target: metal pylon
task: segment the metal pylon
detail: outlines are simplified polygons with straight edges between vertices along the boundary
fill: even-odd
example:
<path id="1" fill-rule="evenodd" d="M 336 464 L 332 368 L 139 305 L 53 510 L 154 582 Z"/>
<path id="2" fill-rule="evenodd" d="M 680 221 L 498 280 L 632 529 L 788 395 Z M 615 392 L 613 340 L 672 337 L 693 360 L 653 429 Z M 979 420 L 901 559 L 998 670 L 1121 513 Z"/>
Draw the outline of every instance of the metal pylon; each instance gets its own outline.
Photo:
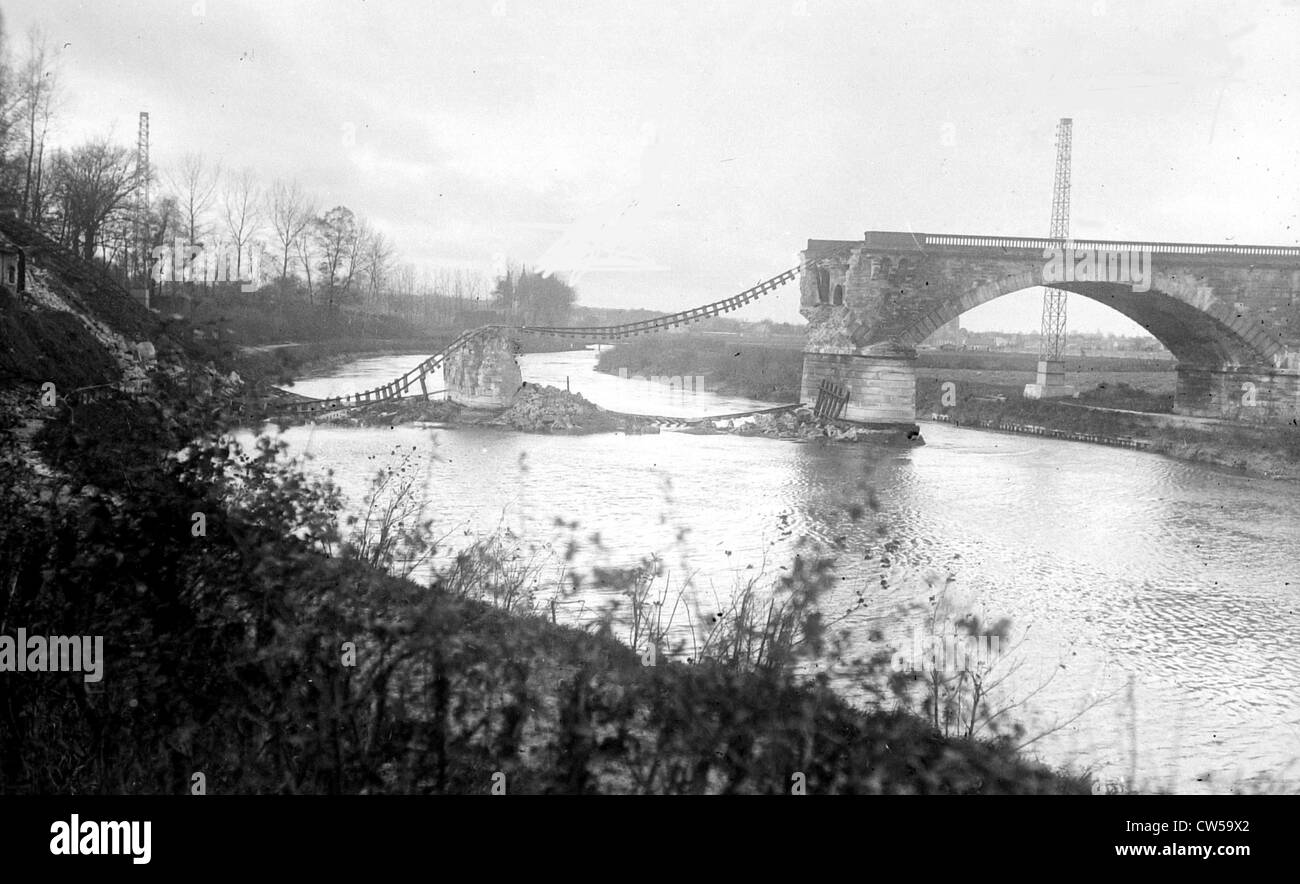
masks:
<path id="1" fill-rule="evenodd" d="M 1058 124 L 1056 137 L 1057 153 L 1051 220 L 1050 237 L 1063 243 L 1069 239 L 1070 177 L 1071 167 L 1072 118 L 1061 118 Z M 1042 336 L 1042 355 L 1044 359 L 1054 360 L 1060 359 L 1066 336 L 1066 292 L 1060 289 L 1044 288 L 1044 293 L 1041 332 Z"/>
<path id="2" fill-rule="evenodd" d="M 141 270 L 148 275 L 151 265 L 150 256 L 149 194 L 150 172 L 149 145 L 149 113 L 142 110 L 139 114 L 136 168 L 136 204 L 134 232 Z M 146 276 L 146 289 L 149 282 Z"/>

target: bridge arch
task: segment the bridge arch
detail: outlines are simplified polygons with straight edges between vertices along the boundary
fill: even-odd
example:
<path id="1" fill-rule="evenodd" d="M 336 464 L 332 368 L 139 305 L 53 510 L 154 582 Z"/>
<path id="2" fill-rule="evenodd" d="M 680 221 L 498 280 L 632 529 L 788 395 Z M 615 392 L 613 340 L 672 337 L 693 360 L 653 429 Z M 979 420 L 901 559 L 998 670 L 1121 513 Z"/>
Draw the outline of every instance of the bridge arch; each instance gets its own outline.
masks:
<path id="1" fill-rule="evenodd" d="M 1177 413 L 1250 422 L 1291 423 L 1300 419 L 1300 247 L 1090 240 L 1069 245 L 1081 280 L 1054 274 L 1049 285 L 1110 307 L 1153 335 L 1177 359 L 1174 409 Z M 994 237 L 868 230 L 862 240 L 809 240 L 805 259 L 838 262 L 846 266 L 844 306 L 817 304 L 812 286 L 805 288 L 800 312 L 809 320 L 801 398 L 812 402 L 823 380 L 851 388 L 848 419 L 871 423 L 898 423 L 914 419 L 916 345 L 968 310 L 1008 294 L 1043 286 L 1053 253 L 1061 253 L 1062 241 L 1048 238 Z M 1131 261 L 1147 258 L 1126 269 L 1120 254 L 1127 252 Z"/>
<path id="2" fill-rule="evenodd" d="M 1148 292 L 1135 292 L 1130 285 L 1104 282 L 1073 282 L 1052 286 L 1108 306 L 1145 328 L 1182 364 L 1197 366 L 1239 366 L 1276 364 L 1286 353 L 1285 347 L 1228 305 L 1213 299 L 1197 305 L 1168 291 L 1177 289 L 1169 279 L 1162 280 L 1157 273 Z M 1042 286 L 1041 275 L 1036 270 L 1013 274 L 990 280 L 976 280 L 966 294 L 944 300 L 908 325 L 894 340 L 904 346 L 914 347 L 951 320 L 980 305 L 1012 293 Z"/>

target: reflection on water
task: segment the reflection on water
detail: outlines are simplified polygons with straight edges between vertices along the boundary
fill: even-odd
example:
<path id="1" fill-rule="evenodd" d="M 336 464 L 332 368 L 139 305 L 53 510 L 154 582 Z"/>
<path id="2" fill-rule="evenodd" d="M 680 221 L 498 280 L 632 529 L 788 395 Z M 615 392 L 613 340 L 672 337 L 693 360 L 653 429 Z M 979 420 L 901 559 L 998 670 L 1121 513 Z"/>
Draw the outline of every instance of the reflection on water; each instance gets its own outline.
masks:
<path id="1" fill-rule="evenodd" d="M 1134 775 L 1143 787 L 1219 791 L 1258 777 L 1293 791 L 1300 783 L 1300 663 L 1293 644 L 1300 624 L 1300 553 L 1295 542 L 1300 503 L 1291 485 L 1247 478 L 1142 452 L 926 424 L 924 448 L 902 449 L 666 433 L 656 436 L 540 436 L 482 429 L 297 427 L 283 434 L 295 453 L 314 455 L 313 469 L 331 469 L 352 501 L 361 501 L 370 478 L 394 448 L 430 454 L 428 489 L 439 527 L 452 543 L 505 527 L 531 545 L 559 550 L 577 540 L 576 564 L 630 566 L 655 553 L 678 580 L 693 575 L 694 598 L 702 614 L 719 605 L 739 579 L 781 574 L 802 538 L 836 547 L 841 588 L 828 606 L 842 611 L 861 592 L 869 604 L 852 618 L 857 627 L 878 626 L 895 647 L 909 643 L 914 620 L 896 613 L 901 605 L 924 603 L 932 592 L 918 576 L 928 571 L 953 578 L 953 591 L 969 609 L 1012 620 L 1020 667 L 1008 681 L 1006 697 L 1015 700 L 1041 688 L 1016 714 L 1032 734 L 1058 728 L 1032 746 L 1046 761 L 1093 769 L 1109 780 Z M 593 373 L 594 352 L 522 356 L 524 380 L 571 388 L 616 410 L 669 415 L 735 412 L 763 404 L 669 389 Z M 311 396 L 350 392 L 402 373 L 419 357 L 369 359 L 294 388 Z M 878 494 L 880 513 L 855 521 L 848 508 L 864 501 L 868 486 Z M 891 540 L 888 587 L 882 587 L 881 547 Z M 1068 724 L 1092 695 L 1108 699 Z"/>

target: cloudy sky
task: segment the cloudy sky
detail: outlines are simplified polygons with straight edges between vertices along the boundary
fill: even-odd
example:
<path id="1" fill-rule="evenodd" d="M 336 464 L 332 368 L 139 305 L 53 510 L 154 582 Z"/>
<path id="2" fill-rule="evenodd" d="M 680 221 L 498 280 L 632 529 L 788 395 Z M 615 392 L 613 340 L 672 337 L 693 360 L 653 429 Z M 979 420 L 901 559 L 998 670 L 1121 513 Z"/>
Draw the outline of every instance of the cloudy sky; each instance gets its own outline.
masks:
<path id="1" fill-rule="evenodd" d="M 66 97 L 55 138 L 63 144 L 108 131 L 133 144 L 138 111 L 150 111 L 153 161 L 164 168 L 184 152 L 200 150 L 230 168 L 253 167 L 262 179 L 297 178 L 327 205 L 345 204 L 392 235 L 405 259 L 423 265 L 491 266 L 502 257 L 574 273 L 582 303 L 672 310 L 724 297 L 793 265 L 808 238 L 859 238 L 866 229 L 1025 235 L 1048 233 L 1057 118 L 1074 118 L 1072 232 L 1082 237 L 1281 244 L 1300 243 L 1300 5 L 1296 2 L 1000 2 L 836 3 L 819 0 L 756 2 L 526 2 L 522 0 L 269 2 L 129 0 L 0 2 L 12 48 L 35 23 L 57 44 Z M 965 315 L 967 327 L 1037 329 L 1041 301 L 1031 292 L 1002 299 Z M 1072 296 L 1071 326 L 1078 329 L 1133 330 L 1119 315 Z M 745 317 L 799 320 L 792 288 L 746 309 Z"/>

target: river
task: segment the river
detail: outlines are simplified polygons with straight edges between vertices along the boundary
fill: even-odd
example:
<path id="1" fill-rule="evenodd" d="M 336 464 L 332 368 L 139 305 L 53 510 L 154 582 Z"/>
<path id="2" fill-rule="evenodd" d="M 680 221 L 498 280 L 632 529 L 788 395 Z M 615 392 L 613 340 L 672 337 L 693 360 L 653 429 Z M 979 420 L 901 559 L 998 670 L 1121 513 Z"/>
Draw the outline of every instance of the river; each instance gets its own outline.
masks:
<path id="1" fill-rule="evenodd" d="M 861 636 L 874 626 L 892 647 L 907 648 L 938 581 L 957 610 L 1011 620 L 1011 649 L 995 671 L 1008 673 L 997 697 L 1037 740 L 1025 750 L 1049 763 L 1093 770 L 1102 781 L 1182 792 L 1300 789 L 1300 499 L 1294 487 L 1138 451 L 922 423 L 925 446 L 897 448 L 664 432 L 658 435 L 541 436 L 481 428 L 303 426 L 282 433 L 293 454 L 310 456 L 309 471 L 331 470 L 353 505 L 359 504 L 376 469 L 408 451 L 425 472 L 431 510 L 447 550 L 502 529 L 558 573 L 572 543 L 572 567 L 629 567 L 654 554 L 678 588 L 690 576 L 689 595 L 701 617 L 720 607 L 734 586 L 756 576 L 769 586 L 806 542 L 836 548 L 839 584 L 823 604 L 830 615 L 865 600 L 844 623 Z M 525 381 L 570 387 L 600 405 L 625 412 L 680 416 L 732 413 L 765 404 L 594 372 L 594 351 L 524 355 L 520 361 Z M 341 395 L 396 377 L 421 359 L 406 355 L 365 359 L 297 383 L 293 389 L 311 396 Z M 600 600 L 579 596 L 561 608 L 570 619 L 592 610 Z M 880 510 L 857 519 L 850 509 L 866 500 L 871 488 Z"/>

